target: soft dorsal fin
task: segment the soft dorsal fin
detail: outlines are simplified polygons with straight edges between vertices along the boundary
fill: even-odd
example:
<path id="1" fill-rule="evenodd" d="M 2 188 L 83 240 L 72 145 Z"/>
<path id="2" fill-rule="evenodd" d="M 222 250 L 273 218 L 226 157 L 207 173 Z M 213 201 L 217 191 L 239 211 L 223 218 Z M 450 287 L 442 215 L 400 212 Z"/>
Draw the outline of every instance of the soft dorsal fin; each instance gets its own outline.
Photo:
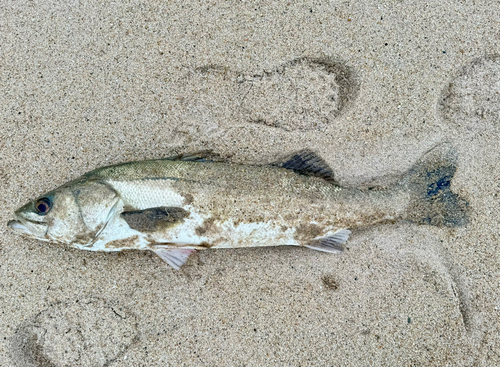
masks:
<path id="1" fill-rule="evenodd" d="M 292 170 L 303 175 L 316 176 L 335 183 L 334 174 L 332 170 L 324 160 L 313 152 L 307 149 L 295 153 L 290 156 L 283 162 L 278 162 L 273 164 L 280 167 Z"/>
<path id="2" fill-rule="evenodd" d="M 185 153 L 175 156 L 164 158 L 166 160 L 177 160 L 197 162 L 224 162 L 228 161 L 224 159 L 219 155 L 209 150 L 204 150 L 191 153 Z"/>

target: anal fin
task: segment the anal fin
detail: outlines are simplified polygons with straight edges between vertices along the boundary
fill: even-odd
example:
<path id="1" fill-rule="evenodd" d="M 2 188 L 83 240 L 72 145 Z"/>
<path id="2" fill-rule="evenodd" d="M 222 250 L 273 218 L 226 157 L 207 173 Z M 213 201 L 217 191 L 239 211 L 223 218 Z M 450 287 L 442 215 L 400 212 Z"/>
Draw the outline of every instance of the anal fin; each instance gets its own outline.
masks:
<path id="1" fill-rule="evenodd" d="M 184 265 L 188 258 L 192 253 L 197 250 L 190 248 L 169 248 L 155 247 L 153 250 L 156 254 L 176 270 L 179 270 L 182 265 Z"/>
<path id="2" fill-rule="evenodd" d="M 338 253 L 344 250 L 343 246 L 349 238 L 351 231 L 344 229 L 338 229 L 333 235 L 326 237 L 321 238 L 314 240 L 308 245 L 305 246 L 305 247 L 320 251 L 332 253 Z"/>

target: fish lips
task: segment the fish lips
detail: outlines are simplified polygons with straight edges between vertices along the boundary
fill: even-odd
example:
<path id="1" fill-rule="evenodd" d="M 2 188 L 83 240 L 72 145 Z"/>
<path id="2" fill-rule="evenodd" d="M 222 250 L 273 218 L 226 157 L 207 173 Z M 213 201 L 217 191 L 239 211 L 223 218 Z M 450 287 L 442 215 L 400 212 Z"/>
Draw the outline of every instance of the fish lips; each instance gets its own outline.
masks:
<path id="1" fill-rule="evenodd" d="M 21 220 L 15 219 L 17 220 L 10 220 L 6 225 L 11 228 L 17 232 L 42 240 L 47 240 L 46 236 L 48 229 L 48 225 L 43 223 L 38 223 L 26 220 Z"/>

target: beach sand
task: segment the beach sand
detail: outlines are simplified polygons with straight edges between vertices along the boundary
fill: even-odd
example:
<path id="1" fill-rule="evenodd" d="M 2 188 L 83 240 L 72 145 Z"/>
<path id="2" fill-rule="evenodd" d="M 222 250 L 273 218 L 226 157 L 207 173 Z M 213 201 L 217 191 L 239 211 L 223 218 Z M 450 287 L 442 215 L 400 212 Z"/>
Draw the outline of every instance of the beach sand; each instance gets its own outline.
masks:
<path id="1" fill-rule="evenodd" d="M 407 1 L 349 2 L 184 2 L 19 1 L 3 0 L 0 11 L 0 203 L 0 366 L 500 366 L 500 257 L 498 249 L 500 189 L 500 15 L 496 2 Z M 134 251 L 115 254 L 86 252 L 22 238 L 5 226 L 15 210 L 29 200 L 99 166 L 133 160 L 150 159 L 209 149 L 236 163 L 267 164 L 288 153 L 309 147 L 326 160 L 343 186 L 392 185 L 427 151 L 442 142 L 450 142 L 458 152 L 457 170 L 451 189 L 468 201 L 470 212 L 467 226 L 446 228 L 401 222 L 354 231 L 341 256 L 297 248 L 267 248 L 202 251 L 191 257 L 179 272 L 172 269 L 153 253 Z"/>

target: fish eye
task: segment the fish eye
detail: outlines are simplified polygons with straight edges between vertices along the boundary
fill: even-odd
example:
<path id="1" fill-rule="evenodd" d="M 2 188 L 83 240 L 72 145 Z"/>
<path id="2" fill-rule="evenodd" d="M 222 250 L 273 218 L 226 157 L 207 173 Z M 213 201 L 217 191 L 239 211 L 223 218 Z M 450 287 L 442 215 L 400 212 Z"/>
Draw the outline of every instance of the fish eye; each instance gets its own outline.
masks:
<path id="1" fill-rule="evenodd" d="M 51 202 L 49 198 L 44 197 L 37 200 L 37 201 L 35 204 L 35 209 L 38 214 L 42 215 L 46 215 L 50 210 L 52 205 L 51 206 Z"/>

